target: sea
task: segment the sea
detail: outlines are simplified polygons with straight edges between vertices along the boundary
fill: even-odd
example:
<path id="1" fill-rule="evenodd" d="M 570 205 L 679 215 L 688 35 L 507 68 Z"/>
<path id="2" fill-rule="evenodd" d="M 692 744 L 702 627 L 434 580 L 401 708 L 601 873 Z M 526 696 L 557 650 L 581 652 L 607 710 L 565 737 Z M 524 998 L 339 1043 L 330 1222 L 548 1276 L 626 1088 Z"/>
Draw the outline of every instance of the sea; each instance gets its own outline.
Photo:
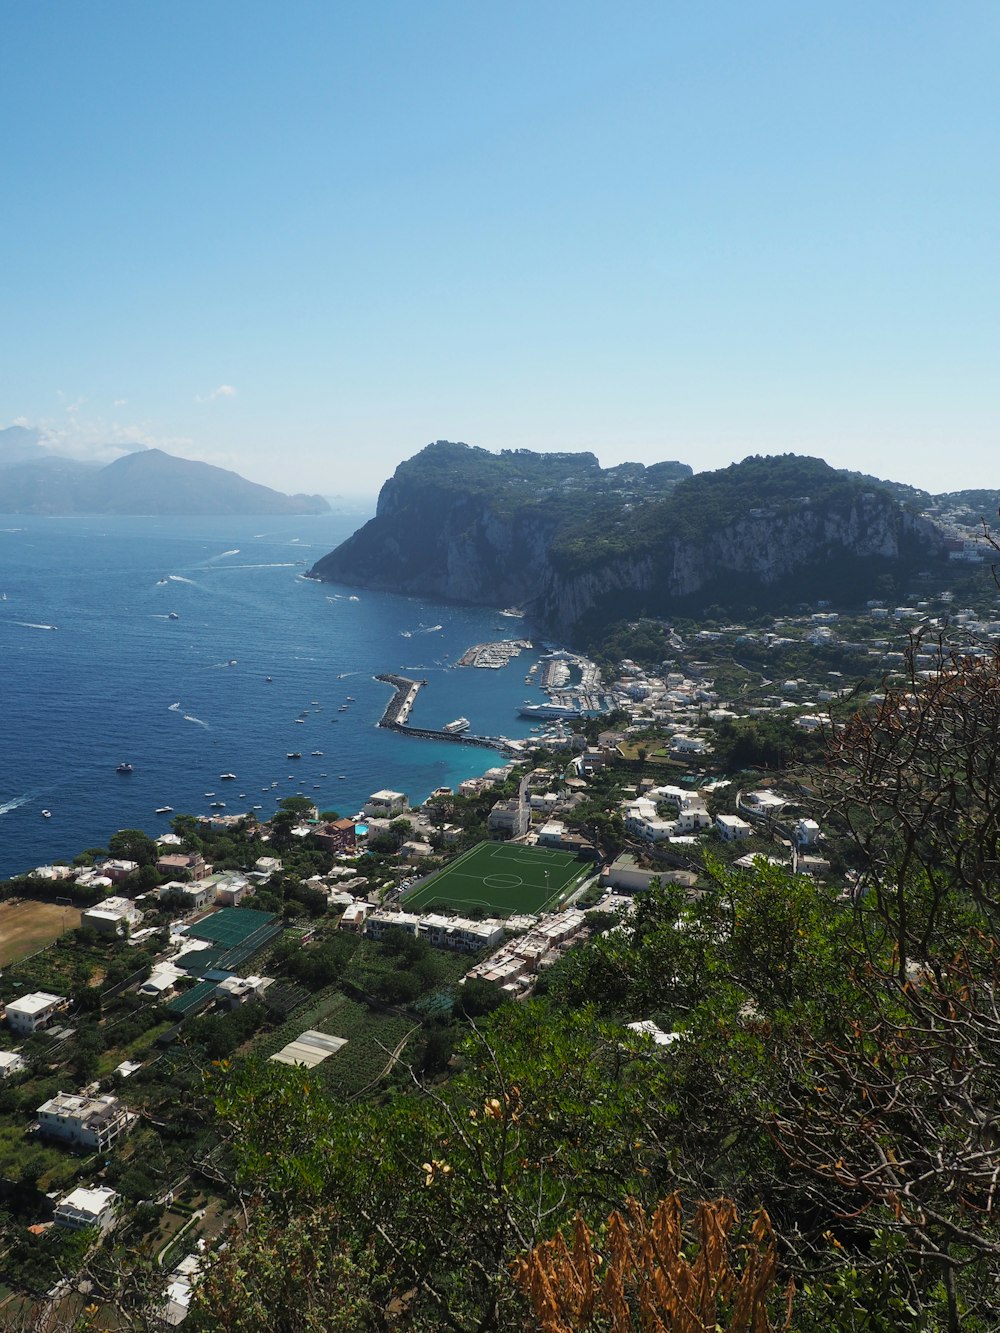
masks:
<path id="1" fill-rule="evenodd" d="M 393 671 L 427 680 L 410 717 L 414 726 L 439 727 L 463 715 L 478 735 L 527 737 L 531 724 L 516 715 L 523 700 L 542 701 L 541 692 L 523 679 L 542 651 L 540 644 L 498 671 L 456 667 L 463 650 L 475 642 L 522 636 L 523 623 L 491 611 L 309 580 L 305 571 L 352 532 L 367 515 L 336 513 L 305 517 L 0 517 L 0 660 L 3 684 L 0 720 L 0 878 L 105 845 L 116 829 L 139 828 L 153 836 L 168 831 L 174 814 L 230 813 L 253 809 L 263 820 L 285 795 L 305 794 L 322 810 L 353 816 L 372 792 L 386 787 L 405 792 L 413 803 L 504 761 L 494 750 L 399 735 L 376 726 L 392 693 L 374 674 Z"/>

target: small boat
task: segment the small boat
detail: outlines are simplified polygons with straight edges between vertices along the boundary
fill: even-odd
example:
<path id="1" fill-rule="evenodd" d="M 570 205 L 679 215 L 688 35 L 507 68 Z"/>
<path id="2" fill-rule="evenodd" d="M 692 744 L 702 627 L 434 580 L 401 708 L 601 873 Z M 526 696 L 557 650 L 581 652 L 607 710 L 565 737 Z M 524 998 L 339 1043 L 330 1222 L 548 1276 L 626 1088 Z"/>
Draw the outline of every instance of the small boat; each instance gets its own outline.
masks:
<path id="1" fill-rule="evenodd" d="M 172 611 L 168 614 L 167 618 L 171 620 L 175 621 L 179 619 L 178 613 Z"/>
<path id="2" fill-rule="evenodd" d="M 47 809 L 43 809 L 41 812 L 43 818 L 48 819 L 52 817 L 51 811 Z"/>
<path id="3" fill-rule="evenodd" d="M 219 775 L 221 780 L 236 780 L 236 775 L 231 772 L 224 772 Z"/>
<path id="4" fill-rule="evenodd" d="M 155 813 L 159 815 L 170 813 L 172 813 L 173 808 L 168 805 L 167 806 L 159 807 L 156 809 Z"/>
<path id="5" fill-rule="evenodd" d="M 304 723 L 305 719 L 301 718 L 296 718 L 295 721 L 297 724 L 304 725 Z"/>
<path id="6" fill-rule="evenodd" d="M 311 706 L 319 706 L 319 701 L 313 700 L 314 701 L 310 701 Z"/>
<path id="7" fill-rule="evenodd" d="M 211 791 L 204 793 L 205 798 L 212 798 L 217 794 L 213 791 Z"/>
<path id="8" fill-rule="evenodd" d="M 322 757 L 324 752 L 318 749 L 311 752 L 311 755 L 315 757 Z"/>
<path id="9" fill-rule="evenodd" d="M 211 806 L 218 809 L 225 808 L 226 803 L 221 801 L 216 800 L 216 801 L 211 802 Z"/>
<path id="10" fill-rule="evenodd" d="M 237 659 L 229 659 L 227 665 L 229 666 L 233 666 L 237 665 Z"/>
<path id="11" fill-rule="evenodd" d="M 346 701 L 349 702 L 353 702 L 355 701 L 353 696 L 346 696 Z"/>
<path id="12" fill-rule="evenodd" d="M 287 752 L 286 758 L 291 759 L 301 759 L 301 752 Z"/>
<path id="13" fill-rule="evenodd" d="M 346 776 L 348 776 L 344 774 L 340 774 L 342 775 L 338 775 L 340 780 L 346 780 Z"/>
<path id="14" fill-rule="evenodd" d="M 272 679 L 274 679 L 270 676 L 266 676 L 265 679 L 266 683 L 272 683 Z"/>
<path id="15" fill-rule="evenodd" d="M 117 765 L 116 772 L 120 774 L 129 774 L 134 771 L 132 763 L 126 762 L 122 762 Z"/>

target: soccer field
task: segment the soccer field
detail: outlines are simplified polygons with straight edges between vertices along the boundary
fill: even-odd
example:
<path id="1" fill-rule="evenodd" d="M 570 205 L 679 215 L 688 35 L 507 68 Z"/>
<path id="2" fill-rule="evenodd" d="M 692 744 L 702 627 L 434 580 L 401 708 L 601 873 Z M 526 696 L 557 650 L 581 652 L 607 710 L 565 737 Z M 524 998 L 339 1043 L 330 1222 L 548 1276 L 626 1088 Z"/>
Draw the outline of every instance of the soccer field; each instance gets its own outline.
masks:
<path id="1" fill-rule="evenodd" d="M 521 913 L 534 913 L 556 905 L 588 872 L 588 866 L 569 853 L 516 844 L 483 842 L 472 848 L 404 898 L 402 904 L 408 911 L 425 911 L 437 907 L 449 907 L 464 913 L 478 907 L 499 916 Z"/>

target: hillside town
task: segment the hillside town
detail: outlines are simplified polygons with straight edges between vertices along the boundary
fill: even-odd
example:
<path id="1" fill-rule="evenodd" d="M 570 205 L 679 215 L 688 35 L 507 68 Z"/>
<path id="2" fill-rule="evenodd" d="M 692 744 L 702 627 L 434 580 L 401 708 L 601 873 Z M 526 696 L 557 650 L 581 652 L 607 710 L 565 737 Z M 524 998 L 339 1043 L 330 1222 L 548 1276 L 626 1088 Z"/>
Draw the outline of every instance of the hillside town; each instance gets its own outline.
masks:
<path id="1" fill-rule="evenodd" d="M 0 984 L 5 1035 L 0 1052 L 0 1164 L 7 1200 L 2 1226 L 9 1259 L 0 1305 L 10 1326 L 30 1316 L 42 1326 L 104 1296 L 92 1283 L 93 1255 L 142 1254 L 158 1276 L 157 1327 L 183 1324 L 206 1261 L 240 1224 L 239 1199 L 226 1183 L 218 1137 L 202 1102 L 202 1081 L 219 1062 L 259 1058 L 317 1070 L 331 1097 L 349 1100 L 390 1088 L 447 1079 L 465 1023 L 543 991 L 566 957 L 589 939 L 626 928 L 641 902 L 664 886 L 693 899 L 710 891 L 712 864 L 736 871 L 776 865 L 849 902 L 857 877 L 844 841 L 816 815 L 800 773 L 857 707 L 877 708 L 893 686 L 946 673 L 960 637 L 965 656 L 986 652 L 1000 630 L 996 605 L 962 609 L 946 588 L 894 607 L 874 600 L 852 617 L 823 606 L 761 624 L 635 624 L 635 641 L 664 645 L 662 660 L 626 656 L 605 667 L 576 652 L 552 649 L 539 664 L 554 712 L 499 765 L 413 805 L 407 793 L 387 784 L 351 816 L 317 809 L 306 796 L 286 797 L 269 821 L 243 814 L 179 815 L 159 838 L 121 829 L 102 853 L 39 866 L 5 885 L 0 917 L 11 939 Z M 629 1026 L 663 1045 L 676 1037 L 637 1012 Z M 478 644 L 469 663 L 492 668 L 497 654 Z"/>

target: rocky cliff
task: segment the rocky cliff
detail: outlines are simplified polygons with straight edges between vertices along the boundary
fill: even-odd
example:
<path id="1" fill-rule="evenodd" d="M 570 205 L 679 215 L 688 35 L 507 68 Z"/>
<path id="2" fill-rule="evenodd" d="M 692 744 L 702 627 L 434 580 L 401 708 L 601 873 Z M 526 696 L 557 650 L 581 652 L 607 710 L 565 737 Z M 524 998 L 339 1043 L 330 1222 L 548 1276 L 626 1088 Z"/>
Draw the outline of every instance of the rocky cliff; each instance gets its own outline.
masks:
<path id="1" fill-rule="evenodd" d="M 935 559 L 944 549 L 936 528 L 905 509 L 884 490 L 842 475 L 815 458 L 752 458 L 725 470 L 693 476 L 683 463 L 602 469 L 593 455 L 540 455 L 517 451 L 497 455 L 440 441 L 404 463 L 382 489 L 375 518 L 312 569 L 316 578 L 475 603 L 524 606 L 534 621 L 555 634 L 570 635 L 586 624 L 644 614 L 692 613 L 703 602 L 774 604 L 787 596 L 835 598 L 883 570 Z"/>

